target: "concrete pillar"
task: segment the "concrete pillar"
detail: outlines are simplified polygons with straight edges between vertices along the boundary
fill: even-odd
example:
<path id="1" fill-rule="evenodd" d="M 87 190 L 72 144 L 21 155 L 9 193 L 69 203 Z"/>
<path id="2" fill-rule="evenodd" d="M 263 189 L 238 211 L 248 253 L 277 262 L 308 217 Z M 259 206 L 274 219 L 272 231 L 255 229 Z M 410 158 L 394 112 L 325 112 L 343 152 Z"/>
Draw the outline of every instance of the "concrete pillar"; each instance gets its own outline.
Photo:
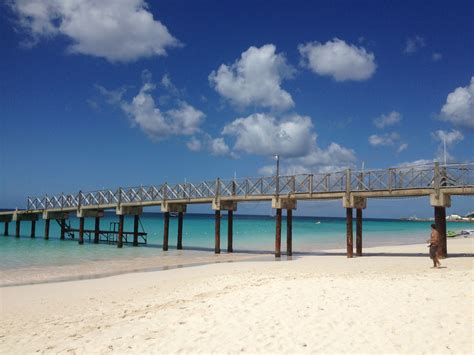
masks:
<path id="1" fill-rule="evenodd" d="M 133 242 L 133 246 L 138 246 L 138 237 L 139 219 L 139 215 L 134 215 L 134 229 Z"/>
<path id="2" fill-rule="evenodd" d="M 229 253 L 233 252 L 233 212 L 232 210 L 228 210 L 228 235 L 227 252 Z"/>
<path id="3" fill-rule="evenodd" d="M 288 209 L 287 212 L 287 256 L 291 256 L 292 254 L 292 209 Z"/>
<path id="4" fill-rule="evenodd" d="M 169 231 L 169 212 L 164 212 L 164 225 L 163 244 L 163 251 L 167 251 L 168 249 Z"/>
<path id="5" fill-rule="evenodd" d="M 358 256 L 362 256 L 362 232 L 363 214 L 362 209 L 358 208 L 356 210 L 356 255 Z"/>
<path id="6" fill-rule="evenodd" d="M 182 212 L 178 212 L 178 219 L 177 244 L 177 249 L 179 250 L 183 249 L 182 242 L 183 221 L 183 217 L 184 213 Z"/>
<path id="7" fill-rule="evenodd" d="M 353 213 L 352 208 L 346 208 L 346 233 L 347 253 L 347 258 L 352 258 L 353 256 Z"/>
<path id="8" fill-rule="evenodd" d="M 123 246 L 123 237 L 124 219 L 124 215 L 122 214 L 120 215 L 119 216 L 119 228 L 118 233 L 117 246 L 118 248 L 122 248 Z"/>
<path id="9" fill-rule="evenodd" d="M 80 217 L 79 220 L 79 238 L 78 242 L 81 246 L 84 242 L 84 217 Z"/>
<path id="10" fill-rule="evenodd" d="M 438 250 L 438 258 L 447 258 L 447 247 L 446 224 L 446 208 L 441 206 L 435 206 L 434 208 L 435 220 L 436 228 L 440 235 L 440 240 Z"/>
<path id="11" fill-rule="evenodd" d="M 45 228 L 44 235 L 44 239 L 47 240 L 49 239 L 50 221 L 50 219 L 46 219 L 44 220 L 45 222 Z"/>
<path id="12" fill-rule="evenodd" d="M 65 239 L 65 227 L 66 229 L 65 219 L 60 219 L 61 231 L 60 235 L 60 239 L 63 240 Z"/>
<path id="13" fill-rule="evenodd" d="M 100 217 L 98 216 L 96 216 L 95 219 L 94 237 L 94 244 L 98 244 L 99 243 L 100 233 Z"/>
<path id="14" fill-rule="evenodd" d="M 16 220 L 16 233 L 15 235 L 17 239 L 18 237 L 19 239 L 21 230 L 20 222 L 21 222 L 20 220 Z"/>
<path id="15" fill-rule="evenodd" d="M 8 236 L 9 234 L 9 222 L 4 222 L 4 236 Z"/>
<path id="16" fill-rule="evenodd" d="M 276 212 L 276 227 L 275 246 L 275 257 L 280 257 L 281 255 L 281 231 L 282 213 L 282 209 L 277 207 Z"/>
<path id="17" fill-rule="evenodd" d="M 216 254 L 220 254 L 220 229 L 221 215 L 220 210 L 215 210 L 215 252 Z"/>

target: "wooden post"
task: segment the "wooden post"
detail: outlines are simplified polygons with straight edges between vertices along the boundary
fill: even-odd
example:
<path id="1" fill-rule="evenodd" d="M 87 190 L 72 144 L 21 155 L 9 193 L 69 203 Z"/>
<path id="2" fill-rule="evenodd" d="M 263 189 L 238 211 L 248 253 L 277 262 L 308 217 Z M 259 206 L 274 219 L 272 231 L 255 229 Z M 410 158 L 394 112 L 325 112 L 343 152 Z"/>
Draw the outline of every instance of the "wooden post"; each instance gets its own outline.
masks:
<path id="1" fill-rule="evenodd" d="M 180 250 L 183 249 L 182 243 L 182 239 L 183 221 L 183 212 L 179 212 L 178 215 L 178 223 L 177 248 L 178 249 Z"/>
<path id="2" fill-rule="evenodd" d="M 346 226 L 347 234 L 346 232 L 347 252 L 347 258 L 352 258 L 353 256 L 353 223 L 352 208 L 346 208 Z"/>
<path id="3" fill-rule="evenodd" d="M 32 220 L 31 223 L 31 232 L 30 236 L 31 238 L 35 238 L 36 226 L 36 221 Z"/>
<path id="4" fill-rule="evenodd" d="M 275 257 L 280 257 L 281 255 L 281 231 L 282 213 L 282 209 L 277 207 L 276 212 L 276 230 L 275 249 Z"/>
<path id="5" fill-rule="evenodd" d="M 233 252 L 233 212 L 232 210 L 228 210 L 228 239 L 227 252 L 229 253 Z"/>
<path id="6" fill-rule="evenodd" d="M 84 242 L 84 217 L 80 217 L 79 220 L 79 238 L 78 242 L 81 246 Z"/>
<path id="7" fill-rule="evenodd" d="M 287 209 L 287 256 L 291 256 L 292 254 L 292 209 Z"/>
<path id="8" fill-rule="evenodd" d="M 123 235 L 124 219 L 124 215 L 119 215 L 119 228 L 118 233 L 117 246 L 118 248 L 122 248 L 123 246 Z"/>
<path id="9" fill-rule="evenodd" d="M 221 217 L 220 210 L 216 210 L 215 213 L 215 254 L 220 254 L 220 227 Z"/>
<path id="10" fill-rule="evenodd" d="M 167 251 L 168 249 L 169 231 L 169 212 L 164 212 L 164 225 L 163 244 L 163 251 Z"/>
<path id="11" fill-rule="evenodd" d="M 138 246 L 138 237 L 139 219 L 139 215 L 137 214 L 138 215 L 134 215 L 134 229 L 133 242 L 133 246 Z"/>
<path id="12" fill-rule="evenodd" d="M 9 222 L 4 222 L 4 236 L 8 236 L 9 234 Z"/>
<path id="13" fill-rule="evenodd" d="M 358 256 L 362 256 L 362 225 L 363 221 L 362 216 L 363 214 L 362 209 L 358 208 L 356 210 L 356 255 Z"/>
<path id="14" fill-rule="evenodd" d="M 17 220 L 16 223 L 16 238 L 19 238 L 20 236 L 20 220 Z"/>
<path id="15" fill-rule="evenodd" d="M 447 258 L 447 248 L 446 225 L 446 207 L 436 206 L 435 209 L 435 220 L 436 228 L 440 235 L 440 238 L 438 250 L 438 258 Z"/>
<path id="16" fill-rule="evenodd" d="M 65 219 L 61 219 L 60 222 L 61 226 L 61 230 L 60 239 L 63 240 L 65 239 L 65 230 L 66 226 L 65 223 Z"/>
<path id="17" fill-rule="evenodd" d="M 96 216 L 95 219 L 94 237 L 94 244 L 98 244 L 99 243 L 100 231 L 100 217 L 98 216 Z"/>
<path id="18" fill-rule="evenodd" d="M 49 239 L 50 220 L 51 219 L 45 219 L 45 224 L 44 239 L 47 240 Z"/>

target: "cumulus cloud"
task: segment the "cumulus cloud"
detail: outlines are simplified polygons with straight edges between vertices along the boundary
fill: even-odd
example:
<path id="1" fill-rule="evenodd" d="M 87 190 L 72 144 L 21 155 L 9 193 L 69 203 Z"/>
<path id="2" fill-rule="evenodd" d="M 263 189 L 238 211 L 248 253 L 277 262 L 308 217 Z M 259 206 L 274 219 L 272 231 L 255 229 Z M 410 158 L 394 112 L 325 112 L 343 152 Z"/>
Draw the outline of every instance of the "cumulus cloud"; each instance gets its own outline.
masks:
<path id="1" fill-rule="evenodd" d="M 421 36 L 417 35 L 406 40 L 406 44 L 404 49 L 404 53 L 410 55 L 416 52 L 421 48 L 426 46 L 426 44 L 425 39 Z"/>
<path id="2" fill-rule="evenodd" d="M 374 73 L 377 66 L 375 62 L 374 54 L 369 52 L 364 48 L 348 44 L 344 41 L 337 38 L 324 44 L 317 42 L 312 42 L 305 44 L 299 44 L 298 49 L 302 58 L 302 64 L 310 69 L 315 73 L 322 76 L 331 76 L 337 81 L 345 81 L 350 80 L 361 81 L 370 78 Z"/>
<path id="3" fill-rule="evenodd" d="M 223 156 L 229 155 L 230 153 L 230 149 L 228 145 L 225 142 L 223 138 L 215 138 L 210 140 L 209 145 L 209 149 L 212 155 Z"/>
<path id="4" fill-rule="evenodd" d="M 205 118 L 205 114 L 182 100 L 177 101 L 177 107 L 164 111 L 157 106 L 151 92 L 156 89 L 156 85 L 151 81 L 151 73 L 144 71 L 142 77 L 145 82 L 136 96 L 129 102 L 123 98 L 124 93 L 121 89 L 114 91 L 98 86 L 99 91 L 103 94 L 108 103 L 119 106 L 125 114 L 129 117 L 133 125 L 138 127 L 154 141 L 160 141 L 174 135 L 175 136 L 181 135 L 190 136 L 200 132 L 200 126 Z"/>
<path id="5" fill-rule="evenodd" d="M 334 142 L 325 148 L 321 148 L 316 144 L 317 135 L 314 131 L 312 122 L 309 117 L 295 114 L 281 118 L 277 118 L 271 115 L 262 113 L 256 113 L 244 118 L 238 118 L 224 127 L 222 133 L 236 138 L 233 149 L 238 152 L 269 157 L 279 154 L 282 162 L 282 173 L 307 172 L 337 169 L 351 165 L 356 161 L 355 152 Z M 266 175 L 271 171 L 272 165 L 261 167 L 259 173 Z"/>
<path id="6" fill-rule="evenodd" d="M 23 43 L 27 46 L 33 46 L 42 39 L 47 39 L 59 36 L 64 36 L 72 42 L 68 47 L 68 52 L 81 54 L 104 58 L 111 62 L 131 62 L 143 57 L 167 55 L 166 48 L 180 46 L 179 41 L 171 35 L 167 28 L 161 22 L 154 19 L 144 0 L 71 0 L 67 1 L 57 0 L 12 0 L 10 5 L 17 18 L 19 26 L 26 32 L 27 38 Z"/>
<path id="7" fill-rule="evenodd" d="M 235 136 L 235 141 L 234 150 L 244 152 L 249 154 L 264 155 L 270 156 L 276 154 L 288 157 L 292 157 L 304 155 L 310 150 L 312 144 L 314 144 L 316 137 L 312 130 L 312 122 L 309 117 L 296 115 L 292 115 L 280 120 L 271 115 L 263 113 L 256 113 L 244 118 L 239 118 L 228 124 L 224 128 L 222 132 L 225 135 Z"/>
<path id="8" fill-rule="evenodd" d="M 383 114 L 378 117 L 374 119 L 374 125 L 378 128 L 382 129 L 388 126 L 391 126 L 400 122 L 402 117 L 402 116 L 399 112 L 393 111 L 387 115 Z"/>
<path id="9" fill-rule="evenodd" d="M 195 137 L 191 137 L 191 138 L 186 144 L 189 150 L 195 152 L 200 151 L 202 148 L 202 142 L 198 139 Z"/>
<path id="10" fill-rule="evenodd" d="M 246 107 L 252 105 L 276 109 L 286 109 L 295 105 L 290 94 L 281 88 L 282 81 L 292 77 L 295 69 L 288 64 L 283 54 L 276 54 L 276 47 L 272 44 L 268 44 L 258 48 L 253 46 L 241 54 L 243 55 L 231 65 L 221 64 L 217 71 L 212 71 L 209 77 L 209 81 L 212 87 L 223 97 L 227 99 L 233 104 L 239 107 Z"/>
<path id="11" fill-rule="evenodd" d="M 388 133 L 381 135 L 374 134 L 370 136 L 369 137 L 369 143 L 374 146 L 393 146 L 394 144 L 400 140 L 400 135 L 395 132 L 391 132 L 393 133 Z"/>
<path id="12" fill-rule="evenodd" d="M 456 126 L 474 129 L 474 75 L 471 79 L 470 84 L 464 87 L 459 87 L 447 96 L 446 102 L 441 109 L 441 119 L 450 122 Z"/>

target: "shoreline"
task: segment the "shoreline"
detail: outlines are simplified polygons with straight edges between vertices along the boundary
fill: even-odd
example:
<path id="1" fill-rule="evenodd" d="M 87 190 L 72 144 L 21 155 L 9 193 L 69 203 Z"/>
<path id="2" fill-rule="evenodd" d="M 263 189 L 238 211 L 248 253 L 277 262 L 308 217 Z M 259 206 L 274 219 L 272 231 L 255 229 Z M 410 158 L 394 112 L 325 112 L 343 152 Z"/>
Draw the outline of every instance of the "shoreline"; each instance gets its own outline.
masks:
<path id="1" fill-rule="evenodd" d="M 113 276 L 146 272 L 155 272 L 214 264 L 260 261 L 275 261 L 272 251 L 266 250 L 236 250 L 232 253 L 223 252 L 217 256 L 211 249 L 203 250 L 191 248 L 179 251 L 172 248 L 166 255 L 130 257 L 132 258 L 115 258 L 62 265 L 37 266 L 17 268 L 8 268 L 0 271 L 0 288 L 62 282 L 105 278 Z M 281 260 L 290 260 L 305 256 L 330 256 L 336 254 L 345 255 L 345 249 L 340 248 L 332 249 L 301 251 L 294 251 L 292 257 L 286 257 L 283 247 Z M 366 256 L 375 248 L 394 248 L 399 247 L 404 248 L 415 245 L 420 247 L 421 243 L 389 243 L 381 244 L 377 242 L 371 243 L 365 243 L 364 249 Z M 447 240 L 451 240 L 474 239 L 470 237 L 454 237 Z M 428 256 L 428 251 L 420 252 L 416 256 Z M 386 255 L 391 253 L 378 252 L 378 256 Z M 115 269 L 112 271 L 103 271 L 111 268 Z"/>
<path id="2" fill-rule="evenodd" d="M 269 352 L 276 353 L 299 352 L 337 352 L 470 353 L 473 346 L 473 320 L 474 238 L 467 238 L 447 242 L 452 257 L 442 260 L 443 269 L 431 269 L 425 244 L 401 246 L 366 248 L 366 256 L 347 259 L 342 249 L 328 250 L 326 256 L 298 255 L 291 260 L 249 261 L 214 264 L 152 272 L 140 272 L 94 279 L 0 288 L 2 306 L 0 312 L 0 353 L 33 352 L 55 353 L 62 352 L 84 353 L 163 352 Z M 434 338 L 436 342 L 425 341 Z"/>

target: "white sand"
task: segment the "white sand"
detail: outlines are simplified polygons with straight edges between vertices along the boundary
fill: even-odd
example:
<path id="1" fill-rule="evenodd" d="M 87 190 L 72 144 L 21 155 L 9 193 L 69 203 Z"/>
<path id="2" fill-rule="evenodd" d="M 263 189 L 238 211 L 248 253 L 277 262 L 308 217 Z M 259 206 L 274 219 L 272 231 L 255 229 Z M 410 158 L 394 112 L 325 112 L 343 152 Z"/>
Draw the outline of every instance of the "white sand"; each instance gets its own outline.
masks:
<path id="1" fill-rule="evenodd" d="M 217 264 L 164 271 L 129 274 L 99 279 L 1 288 L 0 353 L 65 352 L 82 353 L 101 352 L 267 352 L 334 352 L 473 353 L 474 272 L 473 267 L 474 239 L 449 240 L 448 249 L 457 256 L 442 261 L 444 269 L 430 269 L 431 263 L 427 256 L 418 256 L 417 253 L 428 253 L 425 245 L 379 247 L 364 250 L 372 256 L 348 259 L 342 255 L 295 257 L 291 260 Z M 385 256 L 379 252 L 392 253 Z"/>

